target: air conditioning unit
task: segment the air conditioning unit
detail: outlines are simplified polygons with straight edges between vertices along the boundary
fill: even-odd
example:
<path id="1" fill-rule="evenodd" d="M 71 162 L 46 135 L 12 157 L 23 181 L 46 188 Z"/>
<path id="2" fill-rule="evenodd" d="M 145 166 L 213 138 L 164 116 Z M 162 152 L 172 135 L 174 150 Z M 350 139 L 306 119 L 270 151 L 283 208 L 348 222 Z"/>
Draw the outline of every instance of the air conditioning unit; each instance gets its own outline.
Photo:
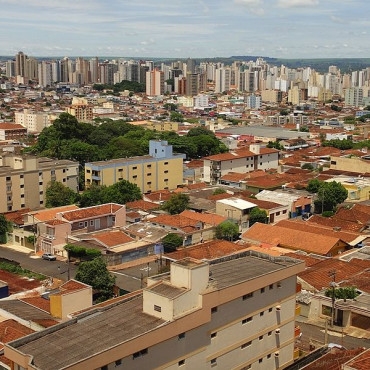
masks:
<path id="1" fill-rule="evenodd" d="M 279 311 L 281 310 L 281 306 L 279 304 L 277 307 L 276 305 L 276 310 Z"/>
<path id="2" fill-rule="evenodd" d="M 280 333 L 280 329 L 279 328 L 275 330 L 275 332 L 278 336 Z"/>
<path id="3" fill-rule="evenodd" d="M 277 357 L 279 357 L 279 351 L 275 352 L 274 356 Z"/>

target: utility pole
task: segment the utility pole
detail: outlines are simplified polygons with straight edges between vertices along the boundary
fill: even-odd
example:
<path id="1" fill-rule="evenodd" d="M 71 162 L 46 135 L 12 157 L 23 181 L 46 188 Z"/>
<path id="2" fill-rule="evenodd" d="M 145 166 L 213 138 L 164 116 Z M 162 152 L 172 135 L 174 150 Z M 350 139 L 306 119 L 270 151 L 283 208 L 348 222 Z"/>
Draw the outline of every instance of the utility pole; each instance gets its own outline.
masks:
<path id="1" fill-rule="evenodd" d="M 336 274 L 336 270 L 330 270 L 328 274 L 332 278 L 332 282 L 331 280 L 330 285 L 332 289 L 332 305 L 331 320 L 331 324 L 332 328 L 334 326 L 335 316 L 335 290 L 336 282 L 335 284 Z"/>

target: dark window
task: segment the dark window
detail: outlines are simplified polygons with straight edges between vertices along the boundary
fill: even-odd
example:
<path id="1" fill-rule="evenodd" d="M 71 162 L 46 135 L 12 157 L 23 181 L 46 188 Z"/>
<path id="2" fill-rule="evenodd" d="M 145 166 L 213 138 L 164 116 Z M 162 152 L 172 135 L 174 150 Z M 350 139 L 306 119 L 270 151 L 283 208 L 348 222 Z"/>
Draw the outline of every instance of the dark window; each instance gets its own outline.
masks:
<path id="1" fill-rule="evenodd" d="M 167 174 L 168 172 L 168 170 L 165 170 L 164 173 Z"/>
<path id="2" fill-rule="evenodd" d="M 211 362 L 211 367 L 217 366 L 217 358 L 213 358 L 215 359 L 211 359 L 210 364 Z"/>
<path id="3" fill-rule="evenodd" d="M 6 181 L 10 181 L 11 179 L 11 177 L 6 177 Z"/>
<path id="4" fill-rule="evenodd" d="M 148 163 L 147 168 L 151 168 L 151 164 L 149 164 Z"/>
<path id="5" fill-rule="evenodd" d="M 120 359 L 115 361 L 115 365 L 118 366 L 122 364 L 122 360 Z"/>
<path id="6" fill-rule="evenodd" d="M 24 178 L 24 177 L 23 173 L 21 176 L 20 174 L 20 178 Z"/>
<path id="7" fill-rule="evenodd" d="M 148 352 L 148 348 L 147 348 L 145 349 L 144 349 L 140 351 L 134 353 L 133 355 L 133 359 L 146 355 Z"/>
<path id="8" fill-rule="evenodd" d="M 249 293 L 245 295 L 242 296 L 243 300 L 246 300 L 253 297 L 253 292 Z"/>
<path id="9" fill-rule="evenodd" d="M 86 173 L 90 173 L 91 172 L 88 168 L 86 171 Z"/>
<path id="10" fill-rule="evenodd" d="M 253 343 L 250 341 L 248 342 L 247 342 L 243 344 L 242 343 L 241 349 L 243 349 L 251 345 Z"/>
<path id="11" fill-rule="evenodd" d="M 147 173 L 147 176 L 151 176 L 151 173 Z"/>
<path id="12" fill-rule="evenodd" d="M 161 312 L 161 306 L 155 305 L 154 306 L 154 311 Z"/>
<path id="13" fill-rule="evenodd" d="M 267 311 L 272 312 L 272 308 L 268 308 L 270 309 Z"/>
<path id="14" fill-rule="evenodd" d="M 266 292 L 265 291 L 265 288 L 261 288 L 260 291 L 262 293 Z"/>
<path id="15" fill-rule="evenodd" d="M 131 168 L 134 170 L 136 170 L 138 168 L 135 166 Z"/>
<path id="16" fill-rule="evenodd" d="M 268 334 L 268 336 L 271 336 L 272 335 L 272 331 L 269 331 Z"/>
<path id="17" fill-rule="evenodd" d="M 330 164 L 335 165 L 336 165 L 336 161 L 331 161 Z"/>
<path id="18" fill-rule="evenodd" d="M 259 363 L 262 363 L 263 359 L 261 357 L 259 360 Z"/>
<path id="19" fill-rule="evenodd" d="M 215 333 L 211 333 L 211 338 L 215 338 L 217 336 L 217 332 L 213 332 Z"/>
<path id="20" fill-rule="evenodd" d="M 268 354 L 267 356 L 268 360 L 271 356 L 271 354 Z"/>
<path id="21" fill-rule="evenodd" d="M 261 313 L 260 311 L 260 316 L 263 316 L 264 314 L 263 310 Z"/>
<path id="22" fill-rule="evenodd" d="M 242 320 L 242 324 L 245 324 L 252 321 L 252 317 L 247 317 L 249 318 L 246 318 Z"/>
<path id="23" fill-rule="evenodd" d="M 273 288 L 273 284 L 270 284 L 269 287 L 270 290 L 274 289 Z"/>
<path id="24" fill-rule="evenodd" d="M 259 335 L 259 340 L 263 340 L 263 335 L 261 335 L 260 337 Z"/>
<path id="25" fill-rule="evenodd" d="M 180 333 L 178 336 L 178 339 L 184 339 L 185 337 L 185 332 L 182 332 L 184 333 Z"/>
<path id="26" fill-rule="evenodd" d="M 181 366 L 185 364 L 185 359 L 183 359 L 178 362 L 178 366 Z"/>
<path id="27" fill-rule="evenodd" d="M 212 314 L 217 312 L 218 311 L 218 307 L 216 306 L 217 307 L 213 307 L 212 306 L 211 311 Z"/>
<path id="28" fill-rule="evenodd" d="M 168 162 L 164 162 L 164 165 L 168 165 Z"/>
<path id="29" fill-rule="evenodd" d="M 108 365 L 105 365 L 101 367 L 101 370 L 108 370 Z"/>

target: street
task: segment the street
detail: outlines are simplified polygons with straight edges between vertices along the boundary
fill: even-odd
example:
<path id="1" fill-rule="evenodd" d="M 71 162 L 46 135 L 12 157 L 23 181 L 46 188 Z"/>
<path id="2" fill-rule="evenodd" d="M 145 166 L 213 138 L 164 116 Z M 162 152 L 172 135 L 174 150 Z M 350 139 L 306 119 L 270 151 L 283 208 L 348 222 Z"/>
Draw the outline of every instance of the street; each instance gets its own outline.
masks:
<path id="1" fill-rule="evenodd" d="M 0 257 L 6 259 L 15 261 L 20 263 L 21 267 L 29 270 L 62 280 L 67 281 L 68 279 L 68 265 L 66 262 L 58 260 L 56 261 L 50 261 L 44 260 L 39 257 L 32 256 L 32 250 L 30 253 L 26 253 L 22 252 L 2 246 L 0 246 Z M 70 278 L 74 278 L 76 271 L 77 267 L 73 264 L 69 264 L 69 272 Z"/>

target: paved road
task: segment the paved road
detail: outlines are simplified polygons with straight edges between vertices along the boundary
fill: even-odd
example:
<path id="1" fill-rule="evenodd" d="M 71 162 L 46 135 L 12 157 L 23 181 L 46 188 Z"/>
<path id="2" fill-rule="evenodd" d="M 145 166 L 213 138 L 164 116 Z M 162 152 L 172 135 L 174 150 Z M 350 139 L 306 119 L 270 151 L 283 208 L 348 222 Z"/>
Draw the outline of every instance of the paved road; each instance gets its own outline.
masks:
<path id="1" fill-rule="evenodd" d="M 301 329 L 302 334 L 301 341 L 302 349 L 307 350 L 310 343 L 317 346 L 324 344 L 325 340 L 325 329 L 320 327 L 302 322 L 297 322 Z M 370 348 L 370 339 L 358 338 L 350 336 L 336 332 L 331 331 L 329 326 L 328 328 L 328 343 L 335 343 L 343 346 L 349 349 L 355 348 L 362 347 Z"/>
<path id="2" fill-rule="evenodd" d="M 66 281 L 68 277 L 68 265 L 66 262 L 58 260 L 56 261 L 48 261 L 44 260 L 39 257 L 32 256 L 32 252 L 28 253 L 20 252 L 6 247 L 0 246 L 0 257 L 19 262 L 22 268 L 23 268 L 46 275 L 47 276 L 51 276 Z M 70 273 L 70 278 L 74 278 L 76 270 L 76 266 L 71 263 L 69 267 Z"/>

